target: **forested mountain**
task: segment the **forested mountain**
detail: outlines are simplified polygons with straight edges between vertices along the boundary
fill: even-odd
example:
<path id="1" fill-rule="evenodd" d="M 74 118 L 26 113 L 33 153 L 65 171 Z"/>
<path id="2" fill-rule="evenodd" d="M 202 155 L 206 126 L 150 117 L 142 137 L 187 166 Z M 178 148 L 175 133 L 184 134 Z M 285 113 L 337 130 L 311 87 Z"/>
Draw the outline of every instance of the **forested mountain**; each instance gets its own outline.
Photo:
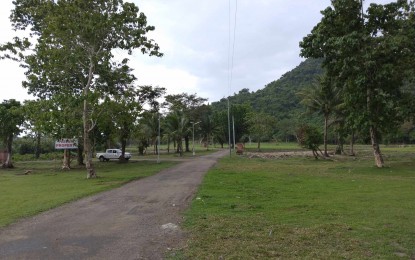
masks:
<path id="1" fill-rule="evenodd" d="M 285 119 L 296 120 L 301 116 L 305 109 L 300 105 L 300 100 L 296 93 L 313 83 L 317 76 L 323 73 L 321 66 L 321 60 L 315 59 L 307 59 L 291 71 L 286 73 L 279 79 L 268 84 L 262 89 L 255 92 L 249 92 L 249 89 L 243 89 L 234 95 L 230 97 L 230 104 L 249 104 L 255 112 L 264 112 L 274 116 L 280 121 Z M 218 109 L 227 109 L 227 99 L 224 98 L 217 102 L 212 103 L 213 108 Z"/>

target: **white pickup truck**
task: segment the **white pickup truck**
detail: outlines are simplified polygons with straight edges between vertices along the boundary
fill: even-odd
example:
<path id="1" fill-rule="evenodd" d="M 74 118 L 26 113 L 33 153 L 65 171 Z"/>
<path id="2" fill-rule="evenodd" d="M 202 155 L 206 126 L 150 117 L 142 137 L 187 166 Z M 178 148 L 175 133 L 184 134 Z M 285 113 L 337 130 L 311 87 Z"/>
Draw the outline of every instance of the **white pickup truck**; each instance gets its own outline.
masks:
<path id="1" fill-rule="evenodd" d="M 96 154 L 96 158 L 100 160 L 101 162 L 105 161 L 109 161 L 111 159 L 120 159 L 122 153 L 121 149 L 107 149 L 105 153 L 98 153 Z M 127 161 L 128 160 L 131 158 L 131 154 L 127 152 L 125 152 L 124 157 Z"/>

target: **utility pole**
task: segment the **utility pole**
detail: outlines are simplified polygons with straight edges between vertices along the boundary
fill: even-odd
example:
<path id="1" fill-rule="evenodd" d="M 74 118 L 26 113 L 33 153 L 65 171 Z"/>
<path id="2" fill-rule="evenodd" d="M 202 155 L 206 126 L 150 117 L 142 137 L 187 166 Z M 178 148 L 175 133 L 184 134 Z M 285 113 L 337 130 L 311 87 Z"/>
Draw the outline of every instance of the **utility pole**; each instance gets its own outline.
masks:
<path id="1" fill-rule="evenodd" d="M 160 163 L 160 112 L 158 115 L 158 140 L 157 153 L 158 157 L 157 159 L 157 163 Z"/>

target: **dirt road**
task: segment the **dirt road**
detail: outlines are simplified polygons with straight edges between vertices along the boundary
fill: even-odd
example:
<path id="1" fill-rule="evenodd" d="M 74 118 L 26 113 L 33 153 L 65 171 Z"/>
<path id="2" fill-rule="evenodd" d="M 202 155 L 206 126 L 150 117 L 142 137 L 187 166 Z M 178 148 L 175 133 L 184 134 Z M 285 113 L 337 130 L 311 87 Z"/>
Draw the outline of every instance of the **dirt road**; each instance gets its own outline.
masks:
<path id="1" fill-rule="evenodd" d="M 226 155 L 228 151 L 224 150 L 211 155 L 195 158 L 147 178 L 132 182 L 122 187 L 74 202 L 33 217 L 24 220 L 0 230 L 0 259 L 162 259 L 166 252 L 174 248 L 179 248 L 184 242 L 185 237 L 179 226 L 182 219 L 181 213 L 187 208 L 206 171 L 214 165 L 219 157 Z"/>

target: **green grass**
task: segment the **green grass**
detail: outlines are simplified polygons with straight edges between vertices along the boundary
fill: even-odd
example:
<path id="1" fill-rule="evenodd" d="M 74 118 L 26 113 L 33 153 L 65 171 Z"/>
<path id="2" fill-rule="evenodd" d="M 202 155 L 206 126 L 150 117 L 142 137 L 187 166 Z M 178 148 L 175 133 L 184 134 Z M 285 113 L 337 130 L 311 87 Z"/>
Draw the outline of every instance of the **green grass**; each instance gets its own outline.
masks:
<path id="1" fill-rule="evenodd" d="M 260 145 L 260 149 L 262 152 L 283 151 L 292 151 L 305 150 L 300 146 L 298 144 L 298 143 L 291 142 L 285 143 L 287 142 L 277 142 L 279 143 L 272 142 L 268 142 L 266 143 L 261 143 Z M 249 143 L 249 142 L 245 144 L 245 148 L 249 153 L 249 151 L 256 152 L 257 150 L 258 144 L 255 142 Z"/>
<path id="2" fill-rule="evenodd" d="M 121 164 L 117 162 L 99 163 L 95 164 L 99 178 L 95 179 L 86 180 L 86 170 L 82 168 L 78 168 L 67 171 L 60 170 L 61 162 L 45 161 L 37 161 L 33 162 L 15 162 L 15 168 L 10 170 L 0 169 L 0 228 L 9 224 L 21 218 L 34 215 L 38 213 L 77 199 L 103 191 L 118 187 L 130 181 L 148 176 L 154 174 L 167 167 L 170 167 L 175 164 L 171 162 L 162 162 L 159 164 L 144 161 Z M 27 170 L 32 170 L 32 174 L 27 175 L 22 174 Z"/>
<path id="3" fill-rule="evenodd" d="M 337 157 L 332 160 L 316 160 L 309 158 L 292 158 L 281 160 L 249 159 L 242 157 L 223 158 L 217 166 L 208 173 L 191 207 L 187 212 L 185 225 L 190 237 L 187 247 L 178 254 L 183 259 L 303 259 L 410 259 L 415 257 L 415 162 L 414 147 L 382 147 L 386 157 L 387 168 L 375 169 L 369 146 L 358 146 L 358 157 Z"/>

